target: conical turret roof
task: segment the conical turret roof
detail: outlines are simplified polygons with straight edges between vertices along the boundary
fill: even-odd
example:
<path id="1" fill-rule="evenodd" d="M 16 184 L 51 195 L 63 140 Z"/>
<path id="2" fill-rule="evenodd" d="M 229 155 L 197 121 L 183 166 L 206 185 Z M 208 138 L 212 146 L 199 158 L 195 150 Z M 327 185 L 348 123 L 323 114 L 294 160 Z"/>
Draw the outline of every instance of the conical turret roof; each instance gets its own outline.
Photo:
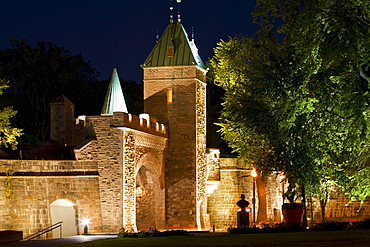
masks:
<path id="1" fill-rule="evenodd" d="M 188 36 L 184 28 L 180 22 L 176 22 L 169 24 L 162 35 L 149 55 L 142 66 L 143 67 L 175 66 L 188 65 L 197 65 L 201 67 L 201 68 L 205 68 L 204 64 L 202 60 L 198 54 L 198 50 L 195 45 L 194 41 L 189 41 Z"/>
<path id="2" fill-rule="evenodd" d="M 120 83 L 117 70 L 118 69 L 114 68 L 108 88 L 106 96 L 103 107 L 101 113 L 103 115 L 112 115 L 114 111 L 115 112 L 123 112 L 128 113 L 124 97 Z"/>

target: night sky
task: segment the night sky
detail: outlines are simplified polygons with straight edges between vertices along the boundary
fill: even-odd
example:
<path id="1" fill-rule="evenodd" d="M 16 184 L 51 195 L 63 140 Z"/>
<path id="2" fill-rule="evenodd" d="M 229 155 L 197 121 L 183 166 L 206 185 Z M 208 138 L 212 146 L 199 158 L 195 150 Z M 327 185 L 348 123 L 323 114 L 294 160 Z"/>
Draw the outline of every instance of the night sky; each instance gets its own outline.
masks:
<path id="1" fill-rule="evenodd" d="M 115 43 L 117 47 L 116 55 L 117 59 L 116 64 L 120 77 L 129 80 L 142 81 L 142 70 L 140 66 L 149 54 L 155 44 L 157 31 L 160 36 L 169 23 L 169 12 L 170 0 L 52 0 L 8 0 L 2 2 L 0 6 L 0 49 L 10 47 L 9 38 L 18 39 L 26 38 L 32 46 L 42 40 L 49 41 L 70 50 L 73 55 L 82 54 L 85 60 L 90 62 L 100 73 L 99 79 L 108 79 L 111 75 L 114 64 L 115 53 L 113 48 Z M 204 62 L 213 56 L 213 49 L 220 39 L 227 40 L 229 36 L 234 36 L 239 34 L 248 35 L 253 35 L 257 27 L 252 21 L 251 13 L 256 0 L 237 1 L 217 0 L 183 0 L 180 5 L 181 19 L 190 39 L 193 27 L 196 46 Z M 177 14 L 178 4 L 174 1 L 174 14 Z"/>

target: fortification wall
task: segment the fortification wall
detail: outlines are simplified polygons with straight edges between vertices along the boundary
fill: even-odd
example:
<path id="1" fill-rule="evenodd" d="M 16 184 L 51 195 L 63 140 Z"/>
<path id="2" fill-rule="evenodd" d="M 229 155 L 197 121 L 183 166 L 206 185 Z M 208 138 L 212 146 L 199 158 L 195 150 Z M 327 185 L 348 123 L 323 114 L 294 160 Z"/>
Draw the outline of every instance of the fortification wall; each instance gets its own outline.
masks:
<path id="1" fill-rule="evenodd" d="M 239 187 L 239 183 L 243 175 L 247 175 L 245 171 L 241 169 L 238 169 L 238 164 L 236 159 L 224 159 L 220 158 L 220 182 L 217 189 L 208 197 L 208 212 L 210 220 L 211 225 L 215 225 L 216 228 L 227 228 L 231 226 L 236 226 L 236 222 L 237 220 L 236 216 L 238 207 L 236 203 L 240 198 L 241 190 Z"/>
<path id="2" fill-rule="evenodd" d="M 81 234 L 83 231 L 79 225 L 82 219 L 86 217 L 90 219 L 89 232 L 101 232 L 101 209 L 100 202 L 98 176 L 96 172 L 97 162 L 56 161 L 26 160 L 1 160 L 0 177 L 0 229 L 14 229 L 23 231 L 23 236 L 26 237 L 52 224 L 50 205 L 57 200 L 67 200 L 73 204 L 76 211 L 76 223 L 77 233 Z M 48 238 L 53 238 L 51 231 L 45 236 Z"/>
<path id="3" fill-rule="evenodd" d="M 237 213 L 238 207 L 235 203 L 240 200 L 241 194 L 245 194 L 245 199 L 251 204 L 249 205 L 253 210 L 253 180 L 250 175 L 251 168 L 234 158 L 220 158 L 220 182 L 217 189 L 208 197 L 208 211 L 211 225 L 215 225 L 216 228 L 227 228 L 231 226 L 236 227 L 237 225 Z M 282 205 L 282 194 L 280 181 L 274 174 L 266 179 L 266 213 L 268 222 L 280 222 L 281 218 L 280 205 Z M 255 193 L 256 222 L 257 224 L 261 221 L 258 216 L 259 205 L 257 187 L 256 188 Z M 253 214 L 251 211 L 251 224 Z"/>
<path id="4" fill-rule="evenodd" d="M 111 116 L 88 116 L 85 120 L 89 136 L 95 140 L 81 148 L 84 150 L 75 150 L 77 160 L 86 160 L 93 158 L 97 164 L 97 169 L 100 175 L 97 182 L 99 186 L 101 203 L 102 225 L 103 232 L 117 232 L 122 226 L 122 219 L 123 215 L 122 206 L 122 168 L 122 149 L 123 145 L 122 140 L 122 135 L 119 129 L 111 127 L 115 121 L 120 121 Z"/>
<path id="5" fill-rule="evenodd" d="M 210 224 L 216 226 L 216 228 L 227 228 L 231 226 L 237 226 L 236 212 L 238 208 L 236 203 L 240 198 L 240 194 L 245 194 L 246 200 L 250 202 L 250 206 L 252 209 L 253 187 L 253 181 L 250 175 L 250 168 L 244 166 L 235 159 L 228 159 L 220 158 L 220 182 L 217 189 L 208 197 L 208 212 L 210 220 Z M 326 207 L 326 215 L 325 219 L 328 221 L 345 221 L 347 222 L 361 220 L 370 217 L 370 198 L 366 199 L 363 204 L 359 201 L 349 203 L 350 199 L 340 192 L 332 192 Z M 283 218 L 281 212 L 281 207 L 283 203 L 283 191 L 286 190 L 288 185 L 281 183 L 279 176 L 273 174 L 267 177 L 266 184 L 266 208 L 267 222 L 261 222 L 258 216 L 259 206 L 257 187 L 256 188 L 256 224 L 265 223 L 272 224 L 282 222 Z M 309 223 L 313 220 L 314 223 L 322 222 L 321 209 L 318 200 L 314 200 L 311 213 L 311 204 L 307 202 L 307 216 Z"/>
<path id="6" fill-rule="evenodd" d="M 370 198 L 368 198 L 362 203 L 359 201 L 350 202 L 350 198 L 346 197 L 343 193 L 339 192 L 332 192 L 329 200 L 326 206 L 325 211 L 325 219 L 328 221 L 344 221 L 348 222 L 362 220 L 370 217 Z M 321 222 L 322 217 L 321 214 L 321 210 L 320 205 L 318 201 L 315 201 L 313 207 L 313 216 L 314 222 Z M 312 218 L 310 211 L 308 211 L 308 218 Z"/>

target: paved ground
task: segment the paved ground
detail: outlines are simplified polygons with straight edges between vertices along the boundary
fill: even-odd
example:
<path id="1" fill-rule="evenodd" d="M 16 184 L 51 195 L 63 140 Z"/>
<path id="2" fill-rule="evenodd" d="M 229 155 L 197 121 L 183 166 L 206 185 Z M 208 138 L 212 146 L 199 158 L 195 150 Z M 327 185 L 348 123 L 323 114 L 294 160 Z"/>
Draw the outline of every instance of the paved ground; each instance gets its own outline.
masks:
<path id="1" fill-rule="evenodd" d="M 92 235 L 82 235 L 74 236 L 63 238 L 56 239 L 40 240 L 33 240 L 25 242 L 17 242 L 4 244 L 0 244 L 1 247 L 3 246 L 20 247 L 50 247 L 64 245 L 69 244 L 80 243 L 97 240 L 99 239 L 114 238 L 118 235 L 114 234 L 102 234 L 94 235 L 96 234 Z"/>

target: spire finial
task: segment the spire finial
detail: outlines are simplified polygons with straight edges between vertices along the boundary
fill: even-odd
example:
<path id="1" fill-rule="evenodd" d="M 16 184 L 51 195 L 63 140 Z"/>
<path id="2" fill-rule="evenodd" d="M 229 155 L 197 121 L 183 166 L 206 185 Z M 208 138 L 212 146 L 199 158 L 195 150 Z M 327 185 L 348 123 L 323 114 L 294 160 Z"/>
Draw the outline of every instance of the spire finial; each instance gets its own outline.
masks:
<path id="1" fill-rule="evenodd" d="M 173 23 L 173 5 L 172 0 L 170 0 L 170 8 L 169 6 L 170 12 L 170 23 Z"/>
<path id="2" fill-rule="evenodd" d="M 158 42 L 160 36 L 159 35 L 159 30 L 157 30 L 156 35 L 156 42 Z"/>
<path id="3" fill-rule="evenodd" d="M 192 36 L 192 41 L 194 41 L 194 28 L 192 26 L 192 35 L 191 38 Z"/>
<path id="4" fill-rule="evenodd" d="M 178 4 L 178 10 L 177 21 L 180 22 L 181 22 L 180 7 L 181 0 L 176 0 Z"/>
<path id="5" fill-rule="evenodd" d="M 116 44 L 114 44 L 113 49 L 114 55 L 113 59 L 114 63 L 114 67 L 116 67 L 117 57 L 117 51 L 118 49 Z"/>

